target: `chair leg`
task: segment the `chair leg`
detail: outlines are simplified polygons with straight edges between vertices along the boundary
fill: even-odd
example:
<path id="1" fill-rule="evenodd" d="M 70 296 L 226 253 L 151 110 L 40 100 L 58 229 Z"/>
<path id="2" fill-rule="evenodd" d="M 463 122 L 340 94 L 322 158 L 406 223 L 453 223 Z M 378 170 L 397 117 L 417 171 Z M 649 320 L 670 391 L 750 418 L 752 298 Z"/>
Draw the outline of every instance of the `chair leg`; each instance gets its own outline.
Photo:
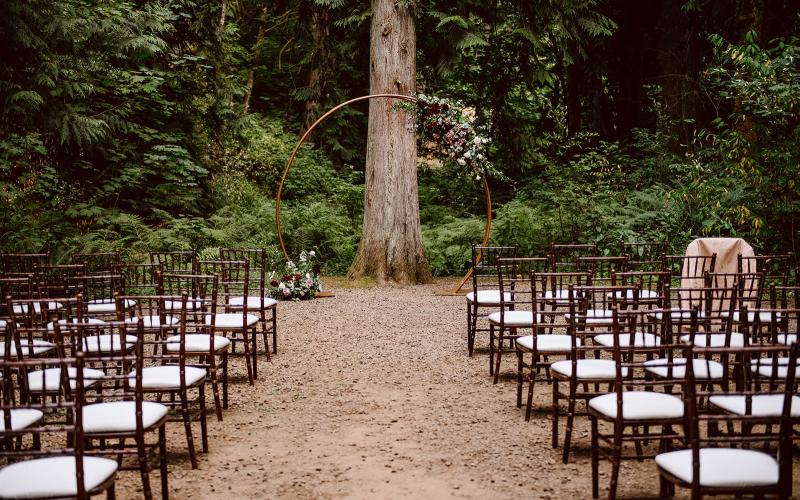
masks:
<path id="1" fill-rule="evenodd" d="M 116 498 L 115 489 L 115 485 L 116 484 L 112 483 L 107 490 L 106 494 L 107 498 L 107 500 L 115 500 Z"/>
<path id="2" fill-rule="evenodd" d="M 598 419 L 590 414 L 591 430 L 591 462 L 592 484 L 592 498 L 599 498 L 599 454 L 598 447 L 599 443 L 598 436 Z"/>
<path id="3" fill-rule="evenodd" d="M 467 302 L 466 310 L 467 314 L 467 338 L 468 356 L 472 357 L 473 353 L 474 343 L 474 334 L 472 324 L 472 308 L 471 303 Z"/>
<path id="4" fill-rule="evenodd" d="M 246 331 L 243 331 L 244 343 L 244 351 L 245 362 L 247 370 L 249 384 L 254 386 L 254 380 L 252 364 L 252 358 L 250 354 L 250 345 L 247 339 L 247 335 Z"/>
<path id="5" fill-rule="evenodd" d="M 532 408 L 534 391 L 535 379 L 535 363 L 532 359 L 532 361 L 529 378 L 529 382 L 526 408 L 525 419 L 526 421 L 530 421 L 531 414 Z"/>
<path id="6" fill-rule="evenodd" d="M 489 360 L 489 371 L 490 375 L 494 375 L 494 335 L 495 337 L 494 330 L 494 325 L 490 324 Z"/>
<path id="7" fill-rule="evenodd" d="M 576 401 L 575 400 L 575 384 L 570 381 L 570 392 L 568 400 L 568 404 L 567 419 L 565 431 L 564 445 L 562 453 L 562 460 L 564 464 L 568 464 L 572 433 Z"/>
<path id="8" fill-rule="evenodd" d="M 554 378 L 552 384 L 553 388 L 552 405 L 552 438 L 551 436 L 552 441 L 551 444 L 554 449 L 558 447 L 558 426 L 559 414 L 558 401 L 559 397 L 558 392 L 558 381 Z"/>
<path id="9" fill-rule="evenodd" d="M 187 447 L 189 452 L 192 469 L 198 469 L 198 464 L 194 444 L 192 432 L 191 423 L 186 392 L 182 392 L 180 400 L 181 412 L 185 430 L 187 442 Z"/>
<path id="10" fill-rule="evenodd" d="M 618 479 L 621 465 L 622 440 L 621 435 L 622 431 L 615 428 L 615 432 L 614 447 L 612 459 L 612 467 L 609 494 L 609 500 L 615 500 L 618 483 Z"/>
<path id="11" fill-rule="evenodd" d="M 207 415 L 205 397 L 205 384 L 201 384 L 198 386 L 199 392 L 200 419 L 201 433 L 201 441 L 203 453 L 208 453 L 209 446 L 208 445 L 207 419 Z"/>
<path id="12" fill-rule="evenodd" d="M 273 307 L 272 312 L 272 333 L 273 339 L 272 350 L 273 354 L 277 354 L 277 332 L 276 311 L 276 307 Z"/>
<path id="13" fill-rule="evenodd" d="M 257 364 L 257 331 L 256 327 L 254 327 L 251 334 L 252 340 L 252 355 L 253 375 L 253 379 L 257 380 L 258 375 Z M 245 331 L 245 338 L 247 334 Z"/>
<path id="14" fill-rule="evenodd" d="M 152 494 L 149 475 L 149 470 L 147 460 L 147 452 L 145 448 L 144 435 L 136 435 L 137 455 L 143 490 L 143 497 L 147 500 L 152 500 Z"/>
<path id="15" fill-rule="evenodd" d="M 522 397 L 523 375 L 524 366 L 523 365 L 523 352 L 518 350 L 516 352 L 518 361 L 517 374 L 517 382 L 516 407 L 521 409 L 522 403 Z"/>
<path id="16" fill-rule="evenodd" d="M 222 403 L 223 409 L 228 409 L 228 353 L 226 349 L 222 354 L 223 367 L 222 382 Z"/>
<path id="17" fill-rule="evenodd" d="M 498 348 L 496 353 L 496 357 L 494 373 L 494 378 L 493 383 L 497 384 L 499 380 L 502 353 L 503 351 L 503 346 L 504 328 L 501 326 L 499 329 L 498 343 L 497 341 Z"/>
<path id="18" fill-rule="evenodd" d="M 165 430 L 166 426 L 163 423 L 159 429 L 159 459 L 161 482 L 161 490 L 162 500 L 168 500 L 169 493 L 168 482 L 168 468 L 167 457 L 166 434 Z"/>
<path id="19" fill-rule="evenodd" d="M 218 421 L 223 421 L 222 408 L 222 404 L 220 398 L 218 372 L 218 368 L 216 362 L 216 356 L 210 356 L 210 378 L 212 386 L 212 390 L 215 406 L 216 416 Z"/>

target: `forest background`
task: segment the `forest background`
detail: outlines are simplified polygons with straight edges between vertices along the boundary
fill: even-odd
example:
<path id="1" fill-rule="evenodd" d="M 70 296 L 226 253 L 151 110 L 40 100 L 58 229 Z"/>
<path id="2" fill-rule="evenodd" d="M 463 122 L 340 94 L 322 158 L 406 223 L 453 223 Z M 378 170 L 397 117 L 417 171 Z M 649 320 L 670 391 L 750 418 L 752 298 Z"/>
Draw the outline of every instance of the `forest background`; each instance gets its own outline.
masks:
<path id="1" fill-rule="evenodd" d="M 491 160 L 501 175 L 489 180 L 495 207 L 492 242 L 518 245 L 528 254 L 543 254 L 548 242 L 589 242 L 613 252 L 621 241 L 667 239 L 676 254 L 696 235 L 745 237 L 759 252 L 797 251 L 800 202 L 800 4 L 794 0 L 540 0 L 534 1 L 408 0 L 416 12 L 418 91 L 462 101 L 489 130 Z M 49 251 L 60 261 L 73 252 L 119 251 L 133 261 L 149 250 L 197 248 L 203 256 L 216 255 L 218 246 L 267 246 L 277 254 L 274 198 L 283 168 L 300 133 L 327 109 L 349 98 L 369 94 L 369 7 L 363 2 L 348 0 L 257 1 L 143 0 L 5 0 L 0 7 L 0 251 Z M 344 274 L 352 261 L 362 232 L 367 104 L 344 109 L 318 128 L 295 162 L 283 192 L 282 225 L 290 256 L 315 249 L 326 274 Z M 482 239 L 485 217 L 481 184 L 450 163 L 419 162 L 421 220 L 429 263 L 435 275 L 463 273 L 471 245 Z"/>

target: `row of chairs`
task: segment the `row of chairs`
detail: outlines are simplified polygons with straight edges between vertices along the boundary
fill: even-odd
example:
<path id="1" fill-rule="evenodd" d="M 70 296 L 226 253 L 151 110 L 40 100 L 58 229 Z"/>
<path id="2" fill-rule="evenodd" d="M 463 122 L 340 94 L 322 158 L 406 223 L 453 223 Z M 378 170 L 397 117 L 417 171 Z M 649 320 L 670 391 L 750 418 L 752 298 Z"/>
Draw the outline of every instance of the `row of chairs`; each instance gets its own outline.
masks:
<path id="1" fill-rule="evenodd" d="M 535 383 L 543 378 L 554 387 L 551 407 L 553 446 L 558 446 L 559 417 L 567 416 L 562 459 L 568 461 L 577 401 L 586 401 L 592 428 L 593 496 L 598 496 L 598 462 L 603 453 L 612 463 L 611 499 L 615 497 L 623 441 L 633 441 L 638 459 L 648 456 L 641 446 L 655 441 L 664 453 L 677 441 L 697 451 L 702 447 L 706 435 L 693 426 L 700 419 L 713 428 L 721 407 L 708 404 L 709 392 L 722 391 L 749 409 L 734 418 L 727 414 L 727 437 L 738 435 L 730 430 L 736 418 L 753 437 L 751 398 L 757 395 L 758 410 L 768 394 L 754 391 L 752 373 L 764 378 L 758 359 L 769 359 L 775 371 L 765 387 L 774 392 L 766 401 L 776 402 L 782 391 L 794 395 L 794 381 L 787 381 L 785 368 L 795 354 L 799 287 L 787 286 L 788 277 L 775 279 L 762 270 L 754 273 L 713 273 L 713 266 L 703 266 L 699 276 L 675 276 L 669 271 L 617 271 L 612 268 L 626 260 L 626 256 L 602 258 L 577 258 L 574 267 L 555 271 L 552 254 L 546 258 L 488 257 L 495 262 L 495 285 L 483 294 L 494 293 L 496 311 L 488 314 L 490 337 L 490 370 L 498 381 L 501 357 L 506 341 L 517 354 L 517 405 L 521 407 L 524 382 L 529 382 L 526 418 L 530 419 Z M 656 458 L 664 479 L 662 494 L 672 493 L 670 482 L 692 487 L 694 492 L 731 492 L 730 484 L 720 484 L 716 491 L 698 475 L 691 476 L 692 464 L 675 459 L 683 453 Z M 755 493 L 791 491 L 791 458 L 782 447 L 780 480 L 748 490 Z M 773 403 L 766 418 L 784 433 L 761 432 L 760 438 L 790 439 L 793 414 L 775 410 Z M 589 263 L 614 262 L 600 273 Z M 611 434 L 602 432 L 603 423 L 613 423 Z M 764 308 L 764 288 L 768 288 L 769 306 Z M 655 425 L 662 428 L 660 435 L 650 432 Z M 687 269 L 685 263 L 680 266 L 682 275 Z"/>
<path id="2" fill-rule="evenodd" d="M 168 497 L 165 421 L 182 421 L 192 468 L 198 468 L 192 424 L 200 423 L 201 450 L 208 451 L 206 386 L 210 386 L 218 421 L 228 403 L 228 356 L 241 344 L 251 386 L 257 376 L 257 342 L 260 329 L 266 355 L 270 357 L 269 333 L 276 353 L 276 302 L 265 294 L 265 251 L 245 249 L 222 249 L 219 261 L 202 261 L 186 253 L 171 253 L 183 261 L 157 260 L 148 264 L 125 265 L 111 258 L 104 264 L 84 262 L 58 267 L 36 261 L 30 266 L 5 267 L 0 282 L 8 300 L 0 308 L 6 320 L 0 373 L 3 399 L 0 454 L 9 465 L 0 470 L 0 498 L 8 491 L 15 495 L 87 497 L 105 491 L 113 498 L 113 480 L 119 466 L 132 464 L 141 474 L 144 498 L 152 498 L 149 478 L 151 457 L 157 457 L 163 499 Z M 52 279 L 54 268 L 64 272 L 60 280 Z M 49 478 L 45 481 L 30 481 L 39 474 Z"/>

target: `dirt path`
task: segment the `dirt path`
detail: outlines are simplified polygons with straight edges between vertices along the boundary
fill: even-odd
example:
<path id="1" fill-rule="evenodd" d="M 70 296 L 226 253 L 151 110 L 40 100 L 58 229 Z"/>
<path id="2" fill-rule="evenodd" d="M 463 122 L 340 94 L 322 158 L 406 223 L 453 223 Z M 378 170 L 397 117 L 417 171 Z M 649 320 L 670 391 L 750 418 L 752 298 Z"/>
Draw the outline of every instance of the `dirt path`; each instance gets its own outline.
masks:
<path id="1" fill-rule="evenodd" d="M 579 419 L 574 457 L 570 465 L 561 464 L 560 451 L 549 447 L 549 386 L 539 386 L 536 405 L 543 410 L 527 423 L 514 404 L 514 361 L 508 359 L 503 368 L 509 376 L 495 387 L 488 376 L 488 359 L 483 351 L 468 359 L 466 354 L 464 297 L 433 296 L 440 285 L 382 289 L 335 289 L 336 298 L 279 304 L 279 353 L 270 365 L 261 357 L 259 379 L 254 387 L 248 386 L 240 357 L 234 360 L 235 381 L 231 385 L 231 407 L 224 415 L 224 422 L 210 421 L 210 453 L 201 456 L 200 470 L 190 470 L 181 431 L 177 425 L 170 427 L 170 482 L 173 498 L 560 498 L 577 499 L 590 498 L 589 436 L 586 419 Z M 653 498 L 658 494 L 658 475 L 653 462 L 625 462 L 619 492 L 621 498 Z M 118 485 L 118 498 L 138 498 L 138 474 L 123 472 Z M 602 464 L 601 488 L 607 487 L 607 463 Z"/>

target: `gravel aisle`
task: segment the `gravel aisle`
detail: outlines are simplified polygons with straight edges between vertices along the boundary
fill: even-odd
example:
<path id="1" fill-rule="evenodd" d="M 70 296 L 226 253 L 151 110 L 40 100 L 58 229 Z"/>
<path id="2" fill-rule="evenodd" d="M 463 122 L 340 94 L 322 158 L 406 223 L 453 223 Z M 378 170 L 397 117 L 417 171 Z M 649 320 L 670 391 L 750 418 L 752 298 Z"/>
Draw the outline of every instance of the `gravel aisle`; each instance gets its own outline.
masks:
<path id="1" fill-rule="evenodd" d="M 434 296 L 444 283 L 402 288 L 334 288 L 337 297 L 279 304 L 279 352 L 269 364 L 263 356 L 259 362 L 259 379 L 254 387 L 248 386 L 241 358 L 234 358 L 230 409 L 224 413 L 224 423 L 209 419 L 210 453 L 200 456 L 200 470 L 190 470 L 181 426 L 169 426 L 171 492 L 174 498 L 555 498 L 590 499 L 589 439 L 587 419 L 578 419 L 573 459 L 568 466 L 560 462 L 560 450 L 550 449 L 549 386 L 538 386 L 537 405 L 541 410 L 528 424 L 514 404 L 515 361 L 509 356 L 504 362 L 505 379 L 495 386 L 490 382 L 486 350 L 479 350 L 472 359 L 466 356 L 464 297 Z M 651 498 L 658 495 L 658 474 L 652 461 L 623 463 L 620 498 Z M 122 473 L 117 491 L 120 498 L 138 498 L 138 473 Z M 606 488 L 608 464 L 603 463 L 601 488 Z M 486 337 L 477 339 L 477 346 L 486 346 Z M 151 479 L 157 492 L 157 475 Z"/>

